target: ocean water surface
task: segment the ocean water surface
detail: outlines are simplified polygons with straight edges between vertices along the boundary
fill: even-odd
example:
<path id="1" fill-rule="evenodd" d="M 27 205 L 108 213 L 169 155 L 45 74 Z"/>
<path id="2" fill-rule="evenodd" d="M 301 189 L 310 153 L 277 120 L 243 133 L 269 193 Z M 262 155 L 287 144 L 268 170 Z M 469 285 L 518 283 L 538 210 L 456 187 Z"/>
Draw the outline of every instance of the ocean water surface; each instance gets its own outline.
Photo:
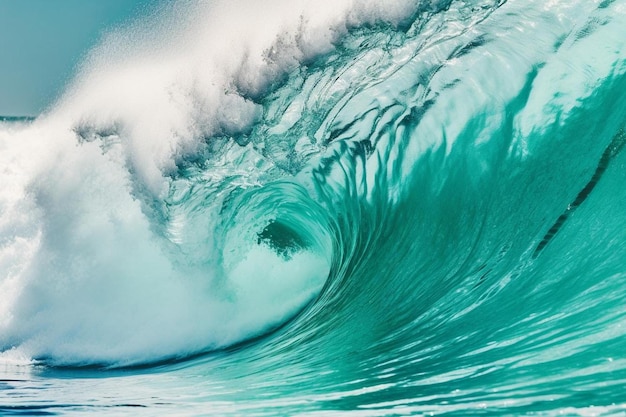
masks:
<path id="1" fill-rule="evenodd" d="M 110 33 L 86 58 L 60 100 L 36 119 L 0 118 L 0 416 L 43 415 L 179 416 L 622 415 L 626 412 L 626 108 L 626 3 L 622 0 L 460 0 L 386 1 L 177 1 Z"/>

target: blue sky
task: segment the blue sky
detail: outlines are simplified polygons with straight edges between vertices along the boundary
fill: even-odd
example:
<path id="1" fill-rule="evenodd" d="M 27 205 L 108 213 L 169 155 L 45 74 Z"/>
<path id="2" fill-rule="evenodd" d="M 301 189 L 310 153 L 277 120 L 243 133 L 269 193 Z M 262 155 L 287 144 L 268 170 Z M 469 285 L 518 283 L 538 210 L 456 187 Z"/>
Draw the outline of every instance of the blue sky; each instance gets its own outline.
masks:
<path id="1" fill-rule="evenodd" d="M 85 54 L 101 37 L 109 28 L 118 26 L 129 20 L 146 12 L 157 0 L 0 0 L 0 115 L 16 116 L 27 115 L 36 115 L 52 104 L 62 91 L 67 82 L 71 80 L 77 65 Z"/>

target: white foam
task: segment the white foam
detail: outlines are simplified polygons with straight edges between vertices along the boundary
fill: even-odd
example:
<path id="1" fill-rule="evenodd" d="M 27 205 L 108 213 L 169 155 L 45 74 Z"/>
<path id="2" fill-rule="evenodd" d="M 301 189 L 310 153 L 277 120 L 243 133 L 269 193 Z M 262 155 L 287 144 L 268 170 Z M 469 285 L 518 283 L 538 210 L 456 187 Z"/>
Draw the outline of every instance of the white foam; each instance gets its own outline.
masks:
<path id="1" fill-rule="evenodd" d="M 0 367 L 28 367 L 36 363 L 36 362 L 31 359 L 29 355 L 24 352 L 16 348 L 12 348 L 7 350 L 0 353 Z"/>
<path id="2" fill-rule="evenodd" d="M 246 97 L 257 94 L 269 83 L 304 60 L 333 49 L 333 44 L 349 27 L 381 20 L 399 22 L 417 6 L 408 1 L 393 1 L 383 6 L 366 1 L 349 0 L 312 2 L 303 0 L 255 2 L 238 0 L 207 2 L 181 2 L 149 25 L 134 25 L 130 29 L 111 34 L 108 40 L 91 54 L 79 76 L 55 112 L 68 114 L 72 123 L 108 130 L 113 126 L 123 131 L 128 140 L 125 144 L 128 155 L 141 180 L 155 193 L 163 191 L 162 172 L 173 168 L 172 161 L 176 153 L 195 150 L 198 139 L 221 131 L 234 132 L 246 130 L 259 115 L 259 108 Z"/>
<path id="3" fill-rule="evenodd" d="M 146 200 L 161 198 L 169 187 L 169 172 L 175 167 L 176 157 L 195 152 L 206 136 L 245 130 L 259 117 L 259 107 L 250 100 L 272 80 L 311 57 L 334 48 L 333 44 L 349 27 L 382 19 L 397 23 L 416 6 L 405 0 L 379 5 L 367 1 L 341 0 L 314 2 L 302 0 L 179 2 L 158 16 L 112 34 L 89 55 L 78 76 L 58 104 L 31 125 L 18 129 L 3 127 L 0 133 L 0 294 L 0 349 L 7 349 L 0 358 L 8 358 L 16 352 L 60 364 L 96 363 L 130 364 L 189 354 L 243 340 L 291 316 L 320 290 L 329 269 L 327 256 L 304 251 L 287 261 L 265 247 L 254 245 L 225 271 L 221 264 L 221 248 L 211 243 L 202 248 L 210 251 L 185 264 L 157 233 Z M 216 225 L 220 211 L 217 207 L 205 207 L 208 225 Z M 205 241 L 212 242 L 214 230 L 208 228 Z"/>

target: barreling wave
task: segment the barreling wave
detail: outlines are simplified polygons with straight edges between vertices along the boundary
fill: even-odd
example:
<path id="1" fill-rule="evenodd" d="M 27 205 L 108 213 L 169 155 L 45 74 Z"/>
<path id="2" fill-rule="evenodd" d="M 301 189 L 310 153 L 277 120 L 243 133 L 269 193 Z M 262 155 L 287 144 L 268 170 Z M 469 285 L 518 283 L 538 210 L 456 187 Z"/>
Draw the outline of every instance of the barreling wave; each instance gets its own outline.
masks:
<path id="1" fill-rule="evenodd" d="M 197 3 L 181 2 L 158 11 L 156 16 L 113 33 L 87 57 L 77 78 L 55 106 L 28 126 L 11 124 L 3 132 L 3 165 L 8 167 L 3 197 L 2 291 L 8 295 L 0 310 L 3 349 L 16 348 L 43 363 L 61 365 L 131 365 L 185 357 L 227 346 L 264 334 L 291 318 L 315 298 L 325 284 L 335 257 L 335 220 L 307 191 L 307 185 L 292 178 L 316 149 L 299 152 L 278 148 L 295 144 L 267 141 L 271 149 L 253 137 L 267 119 L 269 98 L 299 66 L 335 52 L 341 38 L 362 25 L 383 25 L 395 30 L 420 8 L 408 1 L 382 7 L 363 2 L 316 4 L 300 1 L 287 5 L 277 1 L 261 5 L 233 2 Z M 233 6 L 245 11 L 232 20 Z M 266 16 L 263 25 L 255 24 L 259 15 Z"/>
<path id="2" fill-rule="evenodd" d="M 113 34 L 90 54 L 74 84 L 54 108 L 28 125 L 5 125 L 0 132 L 1 164 L 7 168 L 0 196 L 0 292 L 0 345 L 8 358 L 15 350 L 46 365 L 125 367 L 210 355 L 165 367 L 171 372 L 207 366 L 223 381 L 235 380 L 249 387 L 262 409 L 265 399 L 282 399 L 275 412 L 366 409 L 366 415 L 464 412 L 485 407 L 497 413 L 567 410 L 574 413 L 593 403 L 607 413 L 618 412 L 625 377 L 626 217 L 620 208 L 626 201 L 626 153 L 626 7 L 618 1 L 487 1 L 393 2 L 380 7 L 361 0 L 310 4 L 305 1 L 178 3 L 149 20 Z M 263 379 L 280 370 L 282 378 L 269 387 Z M 216 388 L 211 399 L 230 398 Z"/>

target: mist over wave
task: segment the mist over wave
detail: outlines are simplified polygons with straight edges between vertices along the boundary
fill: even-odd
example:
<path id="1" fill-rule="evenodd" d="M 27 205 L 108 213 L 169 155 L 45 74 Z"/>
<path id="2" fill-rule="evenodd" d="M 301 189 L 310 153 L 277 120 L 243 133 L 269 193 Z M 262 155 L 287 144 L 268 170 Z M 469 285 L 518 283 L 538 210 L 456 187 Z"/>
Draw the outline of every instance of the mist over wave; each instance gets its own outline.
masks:
<path id="1" fill-rule="evenodd" d="M 0 123 L 0 351 L 0 364 L 113 367 L 146 366 L 157 376 L 169 375 L 195 406 L 220 414 L 360 413 L 364 415 L 462 414 L 583 413 L 615 414 L 623 411 L 626 277 L 626 153 L 626 4 L 618 1 L 394 1 L 383 4 L 344 0 L 331 2 L 286 1 L 177 2 L 108 35 L 88 56 L 60 102 L 34 121 Z M 169 398 L 158 382 L 143 381 L 156 398 Z"/>

